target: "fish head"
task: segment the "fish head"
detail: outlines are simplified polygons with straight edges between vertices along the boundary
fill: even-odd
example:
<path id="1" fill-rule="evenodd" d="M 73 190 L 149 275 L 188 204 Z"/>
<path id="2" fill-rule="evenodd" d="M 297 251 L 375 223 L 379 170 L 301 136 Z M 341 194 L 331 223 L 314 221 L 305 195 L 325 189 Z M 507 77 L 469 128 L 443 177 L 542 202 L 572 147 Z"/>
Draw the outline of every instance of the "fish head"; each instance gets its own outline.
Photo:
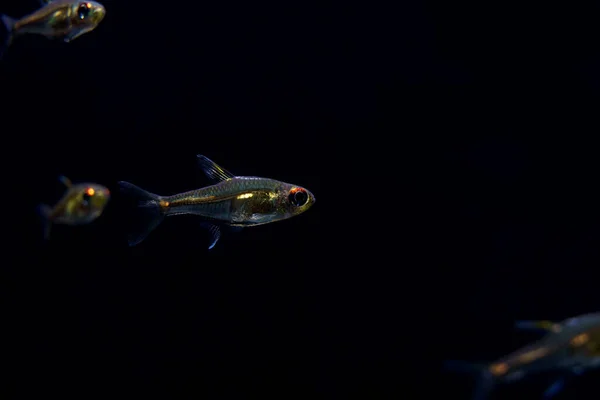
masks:
<path id="1" fill-rule="evenodd" d="M 284 215 L 284 218 L 288 218 L 302 213 L 309 209 L 316 202 L 314 195 L 308 190 L 300 186 L 288 184 L 284 184 L 280 191 L 279 195 L 280 199 L 281 211 Z"/>
<path id="2" fill-rule="evenodd" d="M 95 28 L 104 18 L 106 14 L 105 7 L 100 3 L 92 1 L 80 1 L 72 3 L 72 14 L 75 18 L 77 22 L 77 26 L 83 31 L 87 32 Z"/>
<path id="3" fill-rule="evenodd" d="M 94 219 L 100 216 L 110 199 L 110 193 L 109 189 L 101 185 L 95 184 L 84 184 L 78 192 L 77 201 L 79 205 L 79 209 L 81 210 L 82 219 L 89 221 Z"/>

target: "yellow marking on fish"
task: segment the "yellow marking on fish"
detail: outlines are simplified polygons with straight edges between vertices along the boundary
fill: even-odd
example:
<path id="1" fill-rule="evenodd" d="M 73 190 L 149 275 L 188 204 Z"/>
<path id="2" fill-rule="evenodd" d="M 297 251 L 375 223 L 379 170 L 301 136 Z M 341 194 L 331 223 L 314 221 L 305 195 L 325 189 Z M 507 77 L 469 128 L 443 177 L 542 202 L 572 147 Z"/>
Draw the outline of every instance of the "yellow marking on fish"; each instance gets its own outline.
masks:
<path id="1" fill-rule="evenodd" d="M 251 193 L 247 193 L 239 195 L 238 194 L 237 199 L 243 199 L 250 198 L 254 195 Z"/>
<path id="2" fill-rule="evenodd" d="M 190 196 L 178 199 L 169 204 L 173 207 L 184 205 L 197 205 L 217 202 L 229 200 L 236 198 L 237 196 L 233 195 L 227 196 L 221 196 L 212 196 L 198 197 Z"/>
<path id="3" fill-rule="evenodd" d="M 525 353 L 518 357 L 521 362 L 528 363 L 534 361 L 548 354 L 549 353 L 547 348 L 541 347 L 543 348 L 536 349 Z"/>
<path id="4" fill-rule="evenodd" d="M 589 335 L 587 333 L 583 333 L 576 336 L 572 339 L 571 340 L 571 344 L 574 346 L 581 346 L 587 343 L 590 339 Z"/>
<path id="5" fill-rule="evenodd" d="M 492 364 L 489 368 L 490 372 L 494 375 L 497 376 L 504 375 L 508 370 L 508 365 L 505 363 L 500 363 L 496 364 Z"/>
<path id="6" fill-rule="evenodd" d="M 162 199 L 159 203 L 159 205 L 160 207 L 165 208 L 169 207 L 170 203 L 170 202 L 163 200 Z"/>

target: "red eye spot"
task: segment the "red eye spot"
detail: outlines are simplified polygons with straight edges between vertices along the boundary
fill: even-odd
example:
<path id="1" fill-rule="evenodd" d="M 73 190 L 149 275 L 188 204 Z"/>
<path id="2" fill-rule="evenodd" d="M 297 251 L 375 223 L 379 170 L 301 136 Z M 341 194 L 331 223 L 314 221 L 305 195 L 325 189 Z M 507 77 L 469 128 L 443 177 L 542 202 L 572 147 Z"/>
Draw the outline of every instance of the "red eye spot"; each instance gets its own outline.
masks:
<path id="1" fill-rule="evenodd" d="M 94 189 L 90 187 L 90 188 L 87 189 L 86 192 L 87 195 L 92 196 L 95 194 L 95 190 Z"/>
<path id="2" fill-rule="evenodd" d="M 295 187 L 290 190 L 290 194 L 294 194 L 298 192 L 304 192 L 306 191 L 302 188 Z"/>

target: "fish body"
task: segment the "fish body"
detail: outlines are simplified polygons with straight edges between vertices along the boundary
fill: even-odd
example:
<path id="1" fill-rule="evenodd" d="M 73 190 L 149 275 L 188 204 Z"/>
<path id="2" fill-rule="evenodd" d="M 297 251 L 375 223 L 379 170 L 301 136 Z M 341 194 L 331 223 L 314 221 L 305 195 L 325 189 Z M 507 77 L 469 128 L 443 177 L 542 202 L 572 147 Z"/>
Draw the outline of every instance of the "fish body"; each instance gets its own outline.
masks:
<path id="1" fill-rule="evenodd" d="M 102 4 L 92 1 L 55 0 L 50 2 L 43 2 L 43 6 L 34 12 L 19 19 L 15 19 L 2 14 L 0 18 L 8 31 L 8 38 L 4 47 L 8 47 L 16 37 L 26 34 L 39 34 L 49 38 L 57 38 L 68 42 L 80 36 L 85 33 L 92 31 L 104 18 L 106 11 Z"/>
<path id="2" fill-rule="evenodd" d="M 171 196 L 162 196 L 150 193 L 128 182 L 119 182 L 121 190 L 137 198 L 139 209 L 147 212 L 146 224 L 141 225 L 137 231 L 130 234 L 129 241 L 130 246 L 138 244 L 167 216 L 180 215 L 196 215 L 202 217 L 203 225 L 212 233 L 211 249 L 220 237 L 220 226 L 241 227 L 260 225 L 286 219 L 304 212 L 315 203 L 314 194 L 299 186 L 267 178 L 236 176 L 216 164 L 204 156 L 198 155 L 199 166 L 208 177 L 216 181 L 213 185 Z"/>
<path id="3" fill-rule="evenodd" d="M 477 368 L 480 375 L 480 380 L 475 391 L 474 400 L 486 399 L 494 386 L 499 383 L 516 381 L 532 374 L 550 371 L 563 371 L 570 375 L 577 375 L 591 369 L 600 367 L 600 313 L 593 313 L 568 319 L 559 323 L 547 321 L 524 321 L 517 323 L 517 327 L 524 329 L 534 329 L 543 331 L 547 333 L 539 340 L 502 358 L 491 364 Z M 561 378 L 546 391 L 545 398 L 551 398 L 563 387 L 565 380 Z"/>
<path id="4" fill-rule="evenodd" d="M 171 196 L 161 198 L 169 205 L 164 207 L 165 216 L 184 214 L 190 214 L 197 215 L 234 226 L 246 226 L 263 224 L 295 216 L 295 210 L 279 193 L 292 191 L 295 186 L 270 179 L 255 177 L 235 177 L 211 186 Z"/>
<path id="5" fill-rule="evenodd" d="M 67 187 L 67 191 L 54 207 L 42 204 L 38 208 L 39 214 L 43 217 L 45 224 L 45 230 L 44 237 L 47 239 L 49 235 L 51 224 L 59 224 L 75 226 L 80 225 L 87 224 L 95 220 L 101 215 L 110 199 L 110 193 L 109 189 L 101 185 L 90 183 L 83 183 L 73 184 L 65 177 L 60 178 Z"/>

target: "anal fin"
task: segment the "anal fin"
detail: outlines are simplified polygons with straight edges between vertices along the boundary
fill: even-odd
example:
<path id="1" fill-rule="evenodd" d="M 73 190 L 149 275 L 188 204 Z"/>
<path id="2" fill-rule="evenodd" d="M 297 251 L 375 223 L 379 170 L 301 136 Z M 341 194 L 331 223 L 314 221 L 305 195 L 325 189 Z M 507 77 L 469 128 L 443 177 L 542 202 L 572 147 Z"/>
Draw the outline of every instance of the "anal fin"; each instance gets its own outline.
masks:
<path id="1" fill-rule="evenodd" d="M 202 222 L 201 225 L 203 228 L 207 229 L 210 235 L 210 241 L 208 249 L 212 249 L 216 244 L 220 238 L 221 234 L 221 231 L 219 226 L 208 222 Z"/>

